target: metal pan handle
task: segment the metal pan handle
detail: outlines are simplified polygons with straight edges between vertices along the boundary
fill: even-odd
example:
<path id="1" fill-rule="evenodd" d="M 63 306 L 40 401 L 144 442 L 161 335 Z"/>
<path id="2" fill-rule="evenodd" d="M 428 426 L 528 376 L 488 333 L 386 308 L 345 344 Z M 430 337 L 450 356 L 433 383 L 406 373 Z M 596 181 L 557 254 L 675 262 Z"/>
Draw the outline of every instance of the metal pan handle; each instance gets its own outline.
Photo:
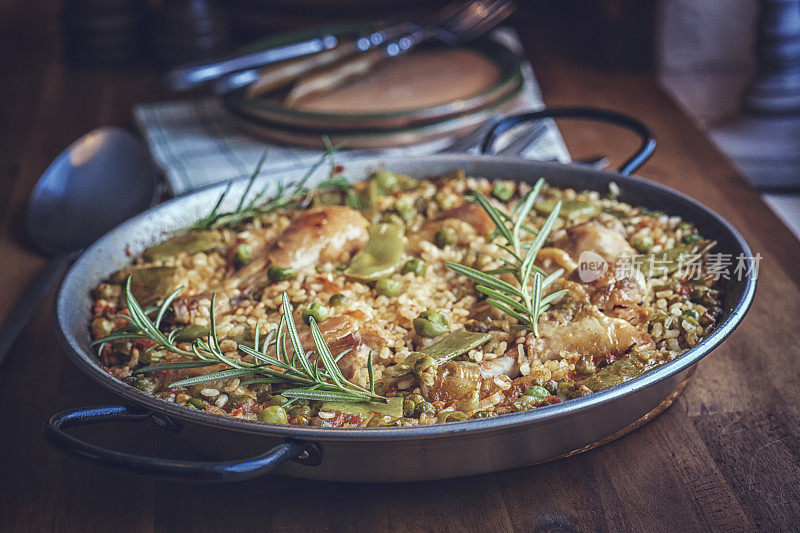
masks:
<path id="1" fill-rule="evenodd" d="M 114 422 L 143 421 L 156 416 L 142 407 L 120 406 L 101 406 L 68 410 L 52 416 L 45 424 L 43 430 L 45 436 L 53 443 L 72 453 L 106 465 L 140 474 L 147 474 L 170 479 L 213 482 L 246 480 L 268 473 L 280 465 L 290 460 L 301 460 L 309 456 L 306 443 L 296 440 L 287 440 L 259 456 L 244 459 L 225 461 L 187 461 L 150 457 L 124 453 L 103 448 L 83 441 L 65 432 L 67 428 L 105 422 Z M 174 422 L 158 415 L 157 421 L 174 426 Z"/>
<path id="2" fill-rule="evenodd" d="M 635 153 L 619 167 L 618 172 L 624 175 L 629 175 L 642 166 L 651 157 L 658 143 L 649 128 L 638 119 L 622 113 L 603 109 L 588 107 L 556 107 L 534 112 L 527 112 L 509 116 L 501 120 L 492 128 L 483 141 L 481 148 L 482 153 L 488 153 L 498 137 L 515 126 L 524 122 L 539 120 L 545 118 L 567 118 L 588 120 L 621 126 L 637 134 L 641 140 L 641 144 Z"/>

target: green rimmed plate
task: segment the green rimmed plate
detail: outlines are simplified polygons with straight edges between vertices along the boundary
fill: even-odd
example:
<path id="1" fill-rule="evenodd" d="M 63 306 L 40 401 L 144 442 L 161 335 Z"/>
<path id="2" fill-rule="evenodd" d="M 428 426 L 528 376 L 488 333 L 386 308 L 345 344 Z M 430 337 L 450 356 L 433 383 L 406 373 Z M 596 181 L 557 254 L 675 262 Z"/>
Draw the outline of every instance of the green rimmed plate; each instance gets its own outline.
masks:
<path id="1" fill-rule="evenodd" d="M 323 136 L 327 136 L 336 146 L 345 146 L 349 149 L 380 149 L 418 144 L 437 140 L 466 133 L 474 129 L 488 119 L 492 114 L 511 111 L 517 105 L 522 86 L 499 101 L 471 113 L 455 116 L 431 123 L 398 128 L 353 130 L 349 129 L 324 129 L 293 127 L 261 121 L 257 121 L 237 115 L 239 124 L 242 129 L 261 138 L 281 144 L 313 148 L 324 148 Z"/>

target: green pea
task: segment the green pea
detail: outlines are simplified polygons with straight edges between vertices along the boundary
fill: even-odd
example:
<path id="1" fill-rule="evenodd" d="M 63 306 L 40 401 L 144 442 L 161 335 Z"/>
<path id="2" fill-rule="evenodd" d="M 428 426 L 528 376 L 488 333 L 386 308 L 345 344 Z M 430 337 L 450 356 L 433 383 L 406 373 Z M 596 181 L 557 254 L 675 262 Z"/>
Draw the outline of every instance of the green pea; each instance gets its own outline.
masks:
<path id="1" fill-rule="evenodd" d="M 402 286 L 400 282 L 396 280 L 389 278 L 381 278 L 376 282 L 375 289 L 376 293 L 383 296 L 392 297 L 398 295 L 401 291 Z"/>
<path id="2" fill-rule="evenodd" d="M 448 245 L 451 245 L 456 242 L 456 234 L 455 230 L 449 227 L 443 227 L 435 234 L 434 241 L 437 247 L 442 248 Z"/>
<path id="3" fill-rule="evenodd" d="M 288 423 L 288 416 L 286 410 L 282 407 L 278 405 L 272 405 L 266 407 L 259 412 L 257 416 L 258 420 L 268 423 L 283 424 Z"/>
<path id="4" fill-rule="evenodd" d="M 206 405 L 209 403 L 204 400 L 197 398 L 190 398 L 187 402 L 194 407 L 198 409 L 205 410 Z"/>
<path id="5" fill-rule="evenodd" d="M 281 406 L 288 402 L 288 398 L 278 394 L 276 394 L 270 398 L 270 402 L 272 405 L 276 405 Z"/>
<path id="6" fill-rule="evenodd" d="M 688 234 L 690 235 L 685 235 L 682 239 L 683 243 L 688 244 L 692 244 L 697 243 L 704 240 L 704 238 L 700 235 L 692 234 Z"/>
<path id="7" fill-rule="evenodd" d="M 551 395 L 549 391 L 545 388 L 540 386 L 531 386 L 525 391 L 524 395 L 527 396 L 532 397 L 538 401 L 536 402 L 543 402 L 547 397 Z"/>
<path id="8" fill-rule="evenodd" d="M 423 396 L 421 394 L 417 393 L 412 393 L 405 398 L 407 398 L 414 402 L 415 405 L 421 402 L 425 401 Z"/>
<path id="9" fill-rule="evenodd" d="M 136 380 L 135 385 L 136 388 L 147 393 L 152 393 L 156 390 L 157 386 L 156 382 L 149 378 L 145 377 L 141 377 Z"/>
<path id="10" fill-rule="evenodd" d="M 531 396 L 523 395 L 511 403 L 512 411 L 517 412 L 527 410 L 532 408 L 543 401 L 535 397 Z"/>
<path id="11" fill-rule="evenodd" d="M 440 311 L 434 310 L 422 311 L 418 317 L 413 320 L 413 326 L 418 335 L 425 337 L 436 337 L 448 332 L 450 328 L 450 322 L 447 316 Z"/>
<path id="12" fill-rule="evenodd" d="M 503 202 L 509 202 L 514 195 L 514 189 L 505 183 L 496 183 L 493 188 L 491 194 L 497 199 Z"/>
<path id="13" fill-rule="evenodd" d="M 443 210 L 448 210 L 453 208 L 457 206 L 459 200 L 458 196 L 448 191 L 440 190 L 434 195 L 434 199 L 439 206 Z"/>
<path id="14" fill-rule="evenodd" d="M 716 305 L 715 298 L 719 292 L 706 286 L 697 286 L 692 292 L 691 296 L 692 300 L 700 303 L 706 306 L 711 306 Z"/>
<path id="15" fill-rule="evenodd" d="M 638 252 L 643 253 L 647 253 L 654 245 L 654 241 L 651 236 L 645 235 L 639 235 L 641 236 L 636 236 L 631 240 L 631 244 Z"/>
<path id="16" fill-rule="evenodd" d="M 582 356 L 575 364 L 575 371 L 580 374 L 586 375 L 590 375 L 595 373 L 596 367 L 591 356 Z"/>
<path id="17" fill-rule="evenodd" d="M 416 405 L 413 414 L 415 418 L 419 418 L 425 414 L 435 414 L 435 408 L 431 402 L 423 401 Z"/>
<path id="18" fill-rule="evenodd" d="M 336 306 L 346 304 L 349 300 L 346 295 L 339 293 L 332 295 L 328 302 L 332 306 Z"/>
<path id="19" fill-rule="evenodd" d="M 685 231 L 690 231 L 692 227 L 691 223 L 687 222 L 683 221 L 685 222 L 681 222 L 676 226 L 676 230 L 677 229 Z"/>
<path id="20" fill-rule="evenodd" d="M 297 277 L 297 272 L 295 268 L 291 267 L 284 268 L 276 265 L 274 265 L 268 268 L 268 275 L 269 279 L 273 282 L 278 282 L 288 280 Z"/>
<path id="21" fill-rule="evenodd" d="M 402 219 L 404 222 L 408 223 L 413 220 L 417 213 L 413 202 L 410 198 L 406 197 L 400 197 L 395 203 L 394 209 Z"/>
<path id="22" fill-rule="evenodd" d="M 329 310 L 323 305 L 318 302 L 310 302 L 302 312 L 302 317 L 306 324 L 310 324 L 310 318 L 314 318 L 317 323 L 323 322 L 329 316 Z"/>
<path id="23" fill-rule="evenodd" d="M 682 319 L 689 319 L 693 320 L 698 323 L 699 323 L 700 316 L 697 310 L 695 309 L 690 309 L 685 311 L 684 311 L 681 316 Z"/>
<path id="24" fill-rule="evenodd" d="M 427 267 L 425 263 L 422 259 L 418 258 L 412 258 L 405 263 L 402 268 L 402 273 L 412 273 L 418 277 L 424 275 Z"/>
<path id="25" fill-rule="evenodd" d="M 411 417 L 416 406 L 416 403 L 411 400 L 407 397 L 403 399 L 403 415 L 406 417 Z"/>
<path id="26" fill-rule="evenodd" d="M 288 414 L 294 417 L 305 416 L 310 416 L 312 410 L 310 406 L 306 405 L 295 405 L 288 410 Z"/>
<path id="27" fill-rule="evenodd" d="M 244 266 L 248 264 L 252 261 L 253 255 L 252 249 L 249 245 L 245 244 L 241 244 L 236 247 L 233 259 L 234 263 L 238 266 Z"/>

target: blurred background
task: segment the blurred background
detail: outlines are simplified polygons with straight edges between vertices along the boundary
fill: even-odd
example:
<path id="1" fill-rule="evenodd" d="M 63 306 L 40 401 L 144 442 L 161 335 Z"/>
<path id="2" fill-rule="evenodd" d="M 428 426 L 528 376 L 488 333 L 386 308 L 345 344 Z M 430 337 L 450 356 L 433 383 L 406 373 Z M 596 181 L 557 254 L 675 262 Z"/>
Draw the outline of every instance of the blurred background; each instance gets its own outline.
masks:
<path id="1" fill-rule="evenodd" d="M 547 47 L 596 67 L 619 72 L 644 71 L 653 72 L 666 90 L 704 129 L 789 224 L 800 234 L 800 48 L 800 0 L 565 0 L 558 2 L 530 0 L 520 3 L 509 24 L 524 31 L 524 46 Z M 164 72 L 178 64 L 226 54 L 250 42 L 284 32 L 346 23 L 379 24 L 385 21 L 418 19 L 448 3 L 442 0 L 46 0 L 5 0 L 0 7 L 0 46 L 3 68 L 2 83 L 13 84 L 15 73 L 51 64 L 51 70 L 65 62 L 68 69 L 85 73 L 101 85 L 106 76 L 129 76 L 132 83 L 154 83 L 147 73 Z M 162 101 L 179 97 L 166 89 L 157 93 Z"/>

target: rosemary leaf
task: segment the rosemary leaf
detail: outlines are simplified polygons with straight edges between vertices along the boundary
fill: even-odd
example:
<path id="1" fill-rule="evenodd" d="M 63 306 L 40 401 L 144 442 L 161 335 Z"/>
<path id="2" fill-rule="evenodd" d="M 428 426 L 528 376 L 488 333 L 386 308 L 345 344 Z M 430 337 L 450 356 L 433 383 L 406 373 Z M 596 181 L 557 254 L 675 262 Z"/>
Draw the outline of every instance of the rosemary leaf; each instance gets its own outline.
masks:
<path id="1" fill-rule="evenodd" d="M 336 391 L 322 390 L 314 390 L 300 388 L 296 389 L 281 390 L 280 394 L 288 398 L 324 401 L 347 401 L 358 402 L 369 401 L 369 399 L 354 393 Z"/>
<path id="2" fill-rule="evenodd" d="M 488 296 L 488 303 L 507 314 L 538 336 L 538 321 L 550 304 L 561 298 L 566 291 L 559 291 L 545 297 L 543 292 L 564 274 L 561 268 L 548 275 L 535 264 L 537 255 L 544 245 L 558 217 L 561 207 L 560 200 L 537 232 L 525 224 L 545 183 L 542 177 L 528 193 L 520 198 L 509 215 L 500 208 L 493 206 L 484 195 L 476 191 L 471 200 L 480 205 L 495 225 L 490 241 L 502 236 L 506 242 L 494 242 L 510 257 L 500 257 L 503 267 L 484 272 L 462 264 L 445 262 L 446 266 L 476 283 L 476 290 Z M 498 276 L 511 274 L 517 280 L 518 288 Z M 521 234 L 523 230 L 534 235 L 533 241 L 522 241 Z"/>
<path id="3" fill-rule="evenodd" d="M 132 375 L 178 369 L 195 368 L 210 366 L 218 363 L 207 361 L 188 361 L 184 362 L 160 363 L 138 368 L 132 374 Z"/>
<path id="4" fill-rule="evenodd" d="M 257 374 L 257 369 L 250 367 L 248 368 L 235 368 L 223 370 L 213 373 L 189 378 L 177 381 L 170 384 L 169 387 L 186 387 L 198 384 L 227 379 L 249 375 Z"/>

